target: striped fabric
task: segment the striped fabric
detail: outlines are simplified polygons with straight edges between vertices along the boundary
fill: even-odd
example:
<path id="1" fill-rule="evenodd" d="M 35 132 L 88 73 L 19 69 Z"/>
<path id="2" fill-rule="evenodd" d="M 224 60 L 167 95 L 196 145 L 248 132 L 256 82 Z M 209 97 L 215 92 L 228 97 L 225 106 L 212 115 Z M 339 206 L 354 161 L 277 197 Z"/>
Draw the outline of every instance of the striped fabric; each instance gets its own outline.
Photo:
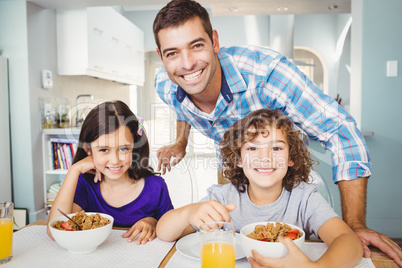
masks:
<path id="1" fill-rule="evenodd" d="M 183 89 L 179 87 L 170 80 L 163 67 L 157 75 L 155 81 L 155 87 L 162 100 L 176 112 L 178 121 L 187 121 L 200 132 L 214 140 L 217 149 L 225 131 L 235 122 L 255 110 L 263 108 L 279 109 L 286 115 L 312 139 L 320 141 L 323 147 L 332 152 L 332 159 L 334 182 L 371 176 L 371 169 L 370 156 L 365 141 L 354 120 L 349 114 L 330 97 L 322 93 L 312 81 L 285 57 L 272 50 L 259 47 L 247 46 L 249 47 L 237 47 L 221 48 L 218 56 L 223 74 L 221 93 L 217 101 L 215 109 L 211 114 L 207 114 L 198 109 L 189 99 Z"/>

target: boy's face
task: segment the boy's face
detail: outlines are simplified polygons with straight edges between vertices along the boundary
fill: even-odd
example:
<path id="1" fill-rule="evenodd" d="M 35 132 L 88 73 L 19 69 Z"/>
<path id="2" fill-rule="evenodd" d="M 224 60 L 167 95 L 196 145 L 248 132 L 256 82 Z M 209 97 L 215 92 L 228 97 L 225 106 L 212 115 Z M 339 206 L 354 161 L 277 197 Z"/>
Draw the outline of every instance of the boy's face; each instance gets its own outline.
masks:
<path id="1" fill-rule="evenodd" d="M 166 28 L 159 31 L 158 35 L 160 42 L 160 47 L 157 51 L 162 60 L 164 66 L 170 79 L 181 87 L 190 95 L 195 95 L 207 92 L 211 89 L 216 82 L 220 82 L 215 80 L 217 71 L 221 71 L 217 68 L 218 64 L 217 54 L 219 51 L 219 43 L 216 31 L 213 32 L 213 44 L 203 27 L 200 19 L 196 17 L 177 27 L 173 28 Z"/>
<path id="2" fill-rule="evenodd" d="M 286 174 L 289 166 L 293 166 L 295 164 L 289 158 L 289 148 L 287 138 L 280 129 L 276 129 L 276 127 L 266 127 L 267 132 L 260 133 L 251 141 L 249 141 L 242 145 L 241 150 L 241 159 L 237 166 L 242 167 L 244 172 L 250 183 L 250 187 L 257 189 L 267 189 L 281 191 L 282 189 L 282 181 Z M 253 131 L 254 127 L 248 129 Z"/>
<path id="3" fill-rule="evenodd" d="M 91 143 L 91 152 L 96 170 L 100 171 L 105 177 L 114 180 L 116 180 L 127 176 L 127 172 L 131 165 L 132 161 L 132 154 L 134 141 L 133 136 L 128 127 L 122 126 L 114 132 L 109 134 L 101 135 L 98 139 Z"/>

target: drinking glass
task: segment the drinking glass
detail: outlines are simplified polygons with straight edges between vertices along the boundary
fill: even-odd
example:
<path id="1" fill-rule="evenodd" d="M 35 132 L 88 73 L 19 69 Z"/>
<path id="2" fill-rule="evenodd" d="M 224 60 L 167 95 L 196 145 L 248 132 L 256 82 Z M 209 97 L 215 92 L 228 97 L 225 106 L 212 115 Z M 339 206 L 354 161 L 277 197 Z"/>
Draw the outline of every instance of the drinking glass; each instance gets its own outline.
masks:
<path id="1" fill-rule="evenodd" d="M 0 202 L 0 242 L 1 240 L 0 247 L 0 264 L 4 264 L 11 260 L 12 256 L 12 248 L 13 226 L 13 212 L 14 206 L 12 202 Z"/>
<path id="2" fill-rule="evenodd" d="M 204 268 L 235 268 L 235 230 L 234 226 L 230 223 L 224 222 L 208 222 L 210 223 L 205 223 L 200 226 L 201 255 L 201 267 Z"/>

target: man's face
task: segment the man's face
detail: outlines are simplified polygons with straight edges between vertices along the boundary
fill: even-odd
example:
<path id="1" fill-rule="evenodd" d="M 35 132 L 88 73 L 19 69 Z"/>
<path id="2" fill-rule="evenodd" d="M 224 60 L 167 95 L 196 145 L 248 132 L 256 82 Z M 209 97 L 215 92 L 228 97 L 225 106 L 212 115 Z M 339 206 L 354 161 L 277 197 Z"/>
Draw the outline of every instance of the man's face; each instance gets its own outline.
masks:
<path id="1" fill-rule="evenodd" d="M 207 90 L 212 88 L 217 79 L 213 79 L 217 71 L 218 59 L 216 53 L 220 52 L 218 38 L 216 31 L 213 32 L 214 45 L 211 41 L 208 35 L 205 31 L 202 25 L 201 21 L 198 17 L 188 21 L 184 24 L 176 28 L 168 28 L 161 30 L 158 34 L 160 42 L 160 49 L 158 53 L 161 58 L 168 75 L 170 79 L 184 89 L 189 95 L 195 95 L 207 92 Z"/>

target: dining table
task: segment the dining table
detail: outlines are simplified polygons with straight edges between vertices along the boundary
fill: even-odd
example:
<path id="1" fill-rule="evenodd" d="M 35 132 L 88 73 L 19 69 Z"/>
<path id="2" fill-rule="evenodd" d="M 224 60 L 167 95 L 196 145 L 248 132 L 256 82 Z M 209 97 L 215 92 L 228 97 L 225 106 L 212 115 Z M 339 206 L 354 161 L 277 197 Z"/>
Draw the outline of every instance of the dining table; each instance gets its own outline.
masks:
<path id="1" fill-rule="evenodd" d="M 103 267 L 98 263 L 101 261 L 109 260 L 114 262 L 116 267 L 149 267 L 172 268 L 200 266 L 200 261 L 182 254 L 177 248 L 177 242 L 166 242 L 162 241 L 157 238 L 148 245 L 130 245 L 120 236 L 127 229 L 113 227 L 114 236 L 116 237 L 109 245 L 99 246 L 98 250 L 85 256 L 75 256 L 59 246 L 47 236 L 46 231 L 47 220 L 38 220 L 20 229 L 14 233 L 13 252 L 13 257 L 9 263 L 3 264 L 1 268 L 24 267 L 24 264 L 29 263 L 29 267 L 44 267 L 51 261 L 45 258 L 39 259 L 47 254 L 52 256 L 57 257 L 57 262 L 52 261 L 52 266 L 63 267 L 71 267 L 72 261 L 76 260 L 82 262 L 83 266 L 90 267 L 97 262 L 96 267 Z M 391 258 L 374 246 L 370 246 L 371 253 L 371 258 L 367 259 L 363 258 L 355 267 L 398 268 L 398 266 Z M 305 247 L 309 248 L 311 252 L 305 252 L 310 259 L 319 258 L 326 249 L 326 245 L 321 241 L 306 240 Z M 251 267 L 247 259 L 243 258 L 236 260 L 236 268 L 243 268 Z M 119 250 L 121 255 L 112 257 L 116 259 L 111 260 L 104 256 L 109 253 L 118 253 Z M 394 241 L 400 246 L 402 246 L 402 238 L 395 238 Z M 36 261 L 30 260 L 33 257 L 25 252 L 30 252 L 36 257 Z M 36 236 L 29 241 L 28 237 L 35 234 Z M 130 254 L 126 254 L 126 249 L 130 250 Z M 62 266 L 64 260 L 66 265 Z M 41 257 L 42 251 L 45 251 Z"/>

